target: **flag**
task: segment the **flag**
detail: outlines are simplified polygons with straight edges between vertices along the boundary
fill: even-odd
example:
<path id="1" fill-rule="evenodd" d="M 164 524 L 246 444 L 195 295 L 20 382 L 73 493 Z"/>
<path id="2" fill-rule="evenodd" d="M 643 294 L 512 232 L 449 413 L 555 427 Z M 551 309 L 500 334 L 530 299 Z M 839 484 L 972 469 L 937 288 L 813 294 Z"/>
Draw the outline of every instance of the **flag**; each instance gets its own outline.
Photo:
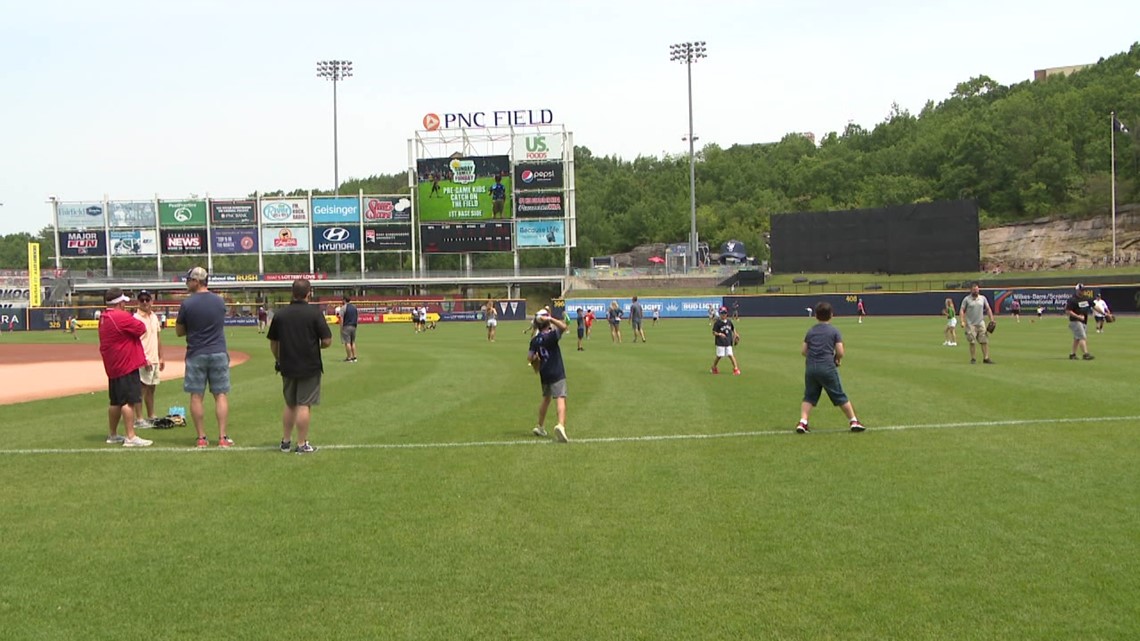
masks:
<path id="1" fill-rule="evenodd" d="M 1128 134 L 1130 132 L 1121 121 L 1113 115 L 1113 129 L 1115 132 Z"/>

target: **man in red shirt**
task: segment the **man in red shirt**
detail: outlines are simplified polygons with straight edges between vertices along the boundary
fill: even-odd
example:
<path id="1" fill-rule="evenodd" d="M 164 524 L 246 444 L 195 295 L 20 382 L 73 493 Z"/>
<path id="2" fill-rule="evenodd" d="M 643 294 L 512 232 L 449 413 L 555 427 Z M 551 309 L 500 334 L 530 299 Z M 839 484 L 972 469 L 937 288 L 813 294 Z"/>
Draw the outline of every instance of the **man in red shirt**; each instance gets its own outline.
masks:
<path id="1" fill-rule="evenodd" d="M 108 411 L 109 429 L 108 444 L 121 444 L 125 447 L 143 447 L 152 445 L 152 441 L 143 439 L 136 434 L 134 428 L 135 415 L 134 406 L 141 403 L 141 384 L 139 369 L 148 363 L 140 340 L 146 331 L 146 326 L 125 309 L 125 304 L 131 300 L 117 287 L 108 290 L 105 295 L 107 310 L 100 316 L 99 327 L 100 352 L 109 382 L 108 387 L 110 406 Z M 121 419 L 127 436 L 118 435 L 118 425 Z"/>

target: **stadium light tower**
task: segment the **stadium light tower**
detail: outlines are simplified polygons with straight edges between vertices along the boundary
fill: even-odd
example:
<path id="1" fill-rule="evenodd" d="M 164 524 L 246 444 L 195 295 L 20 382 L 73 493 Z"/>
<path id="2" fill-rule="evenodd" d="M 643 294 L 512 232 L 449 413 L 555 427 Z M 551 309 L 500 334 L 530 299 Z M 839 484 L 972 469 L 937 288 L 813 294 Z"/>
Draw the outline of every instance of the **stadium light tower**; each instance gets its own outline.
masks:
<path id="1" fill-rule="evenodd" d="M 692 64 L 703 58 L 707 58 L 706 49 L 706 43 L 702 41 L 675 44 L 670 46 L 670 60 L 684 64 L 687 68 L 688 86 L 688 101 L 689 133 L 686 139 L 689 143 L 691 223 L 690 238 L 690 251 L 693 261 L 697 261 L 697 253 L 698 241 L 696 223 L 695 179 L 695 138 L 693 130 L 692 73 Z"/>
<path id="2" fill-rule="evenodd" d="M 332 81 L 333 87 L 333 126 L 334 148 L 334 194 L 339 195 L 338 139 L 337 124 L 337 83 L 348 78 L 353 75 L 352 62 L 344 60 L 317 61 L 317 76 Z"/>

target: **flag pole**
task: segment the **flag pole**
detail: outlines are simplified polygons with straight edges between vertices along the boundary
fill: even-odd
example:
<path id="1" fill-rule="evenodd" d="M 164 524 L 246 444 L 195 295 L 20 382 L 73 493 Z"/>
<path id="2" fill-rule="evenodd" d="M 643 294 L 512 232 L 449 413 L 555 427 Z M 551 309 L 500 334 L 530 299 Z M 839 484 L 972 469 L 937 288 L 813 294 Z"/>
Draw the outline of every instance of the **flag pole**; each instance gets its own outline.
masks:
<path id="1" fill-rule="evenodd" d="M 1112 227 L 1112 264 L 1116 267 L 1117 261 L 1116 220 L 1116 201 L 1115 178 L 1115 144 L 1116 122 L 1115 111 L 1110 112 L 1110 120 L 1111 140 L 1110 144 L 1111 152 L 1111 205 Z"/>

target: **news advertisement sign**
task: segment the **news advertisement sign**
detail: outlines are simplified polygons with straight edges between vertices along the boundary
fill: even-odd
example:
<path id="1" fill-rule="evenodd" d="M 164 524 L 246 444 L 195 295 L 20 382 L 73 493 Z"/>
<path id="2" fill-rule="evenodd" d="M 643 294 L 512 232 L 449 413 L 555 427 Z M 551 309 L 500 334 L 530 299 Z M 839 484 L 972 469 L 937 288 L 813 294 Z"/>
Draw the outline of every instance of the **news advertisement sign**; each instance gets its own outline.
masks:
<path id="1" fill-rule="evenodd" d="M 424 159 L 417 160 L 419 219 L 424 222 L 447 221 L 457 222 L 481 220 L 511 219 L 511 192 L 510 157 L 503 155 Z"/>
<path id="2" fill-rule="evenodd" d="M 165 230 L 161 231 L 162 249 L 163 254 L 181 255 L 198 254 L 206 253 L 207 249 L 206 231 L 202 229 L 188 230 Z"/>

